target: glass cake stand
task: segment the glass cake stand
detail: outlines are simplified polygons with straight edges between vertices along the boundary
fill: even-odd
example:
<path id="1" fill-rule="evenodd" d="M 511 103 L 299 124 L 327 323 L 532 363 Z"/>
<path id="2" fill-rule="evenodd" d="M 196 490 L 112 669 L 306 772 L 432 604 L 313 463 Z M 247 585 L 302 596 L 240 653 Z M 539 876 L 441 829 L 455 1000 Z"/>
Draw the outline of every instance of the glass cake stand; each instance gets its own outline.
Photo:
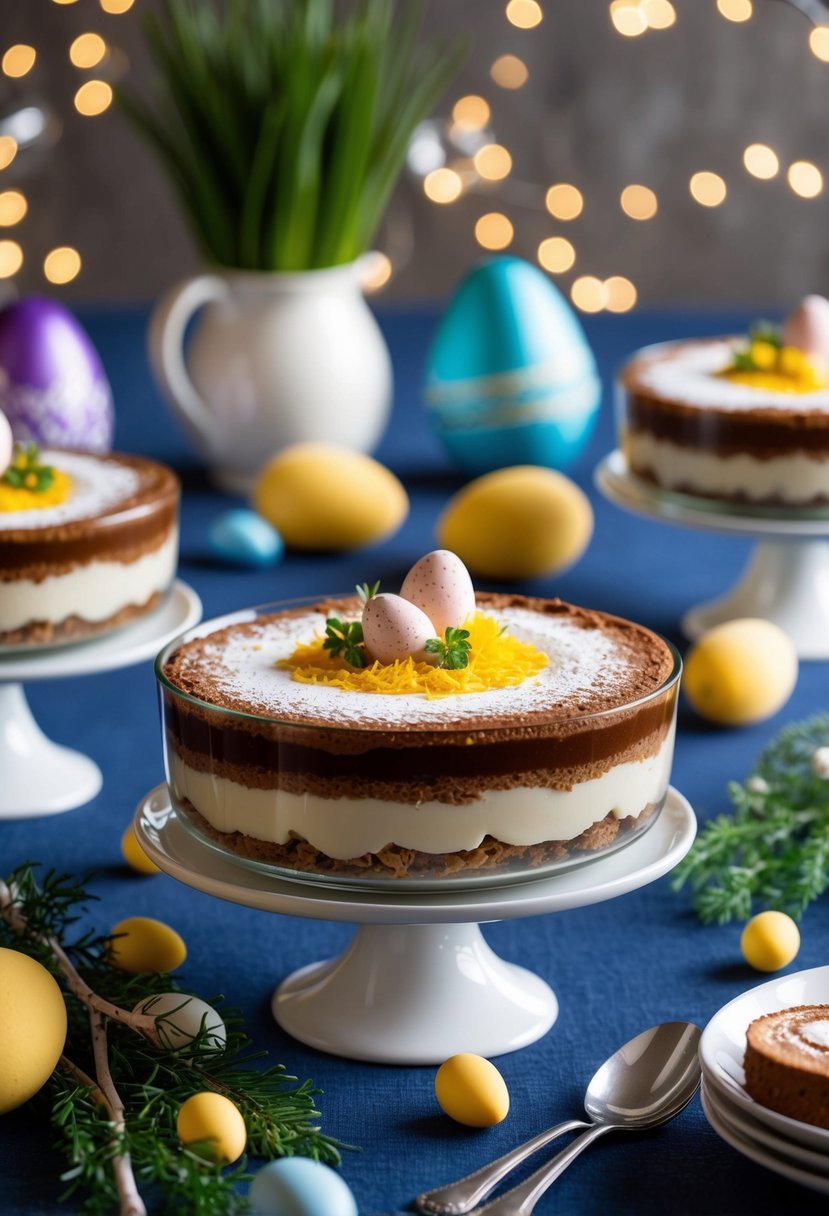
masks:
<path id="1" fill-rule="evenodd" d="M 171 805 L 166 783 L 153 789 L 136 808 L 134 824 L 142 848 L 162 870 L 191 888 L 240 905 L 283 914 L 358 924 L 356 935 L 341 956 L 305 966 L 283 980 L 273 993 L 272 1008 L 276 1021 L 289 1034 L 312 1047 L 347 1058 L 393 1064 L 437 1064 L 461 1050 L 491 1057 L 522 1048 L 543 1036 L 554 1023 L 559 1008 L 555 994 L 542 978 L 497 956 L 482 937 L 480 922 L 514 919 L 581 907 L 614 898 L 652 882 L 675 867 L 693 843 L 697 822 L 690 804 L 673 787 L 652 826 L 622 849 L 577 868 L 552 875 L 526 876 L 498 885 L 442 882 L 440 890 L 408 892 L 402 879 L 397 893 L 368 882 L 344 887 L 311 881 L 306 873 L 295 880 L 244 865 L 236 855 L 212 848 L 182 824 Z"/>
<path id="2" fill-rule="evenodd" d="M 736 618 L 759 617 L 776 623 L 790 636 L 801 659 L 829 660 L 829 510 L 802 511 L 755 508 L 704 500 L 660 489 L 637 478 L 629 471 L 623 452 L 616 450 L 604 458 L 595 469 L 594 479 L 598 489 L 611 503 L 644 517 L 719 534 L 753 538 L 757 541 L 748 565 L 737 584 L 723 596 L 689 609 L 680 622 L 685 635 L 693 641 L 713 626 Z"/>
<path id="3" fill-rule="evenodd" d="M 160 648 L 182 631 L 196 624 L 202 616 L 202 604 L 196 592 L 187 584 L 176 579 L 167 597 L 149 614 L 103 636 L 40 648 L 7 647 L 0 649 L 0 821 L 48 815 L 71 810 L 95 798 L 102 785 L 102 775 L 96 763 L 86 755 L 52 742 L 39 728 L 26 698 L 23 682 L 86 675 L 122 668 L 153 658 Z"/>

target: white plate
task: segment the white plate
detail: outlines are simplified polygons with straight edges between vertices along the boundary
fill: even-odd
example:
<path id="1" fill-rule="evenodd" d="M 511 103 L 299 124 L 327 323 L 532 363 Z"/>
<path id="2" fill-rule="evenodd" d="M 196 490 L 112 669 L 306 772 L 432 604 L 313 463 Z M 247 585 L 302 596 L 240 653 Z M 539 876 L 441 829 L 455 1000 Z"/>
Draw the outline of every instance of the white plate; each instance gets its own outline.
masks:
<path id="1" fill-rule="evenodd" d="M 135 827 L 143 848 L 162 870 L 195 889 L 230 901 L 263 910 L 331 920 L 386 924 L 427 924 L 510 919 L 586 906 L 622 895 L 650 883 L 673 869 L 690 848 L 696 832 L 696 818 L 687 800 L 671 787 L 663 810 L 652 827 L 622 850 L 582 867 L 556 875 L 516 881 L 502 887 L 463 888 L 450 891 L 406 894 L 404 881 L 397 892 L 337 888 L 330 885 L 296 881 L 251 870 L 235 858 L 219 854 L 182 826 L 171 808 L 166 784 L 148 793 L 135 812 Z"/>
<path id="2" fill-rule="evenodd" d="M 198 595 L 186 582 L 175 580 L 169 593 L 159 605 L 146 615 L 105 635 L 53 648 L 6 648 L 0 656 L 0 681 L 30 681 L 89 674 L 125 667 L 155 657 L 162 647 L 200 620 L 203 608 Z"/>
<path id="3" fill-rule="evenodd" d="M 721 1138 L 744 1156 L 778 1174 L 811 1189 L 829 1195 L 829 1176 L 813 1172 L 801 1166 L 796 1165 L 789 1160 L 743 1135 L 729 1122 L 722 1118 L 713 1108 L 704 1083 L 700 1094 L 703 1112 L 712 1128 Z"/>
<path id="4" fill-rule="evenodd" d="M 829 1177 L 829 1153 L 817 1152 L 775 1132 L 760 1121 L 750 1116 L 724 1096 L 723 1092 L 704 1082 L 707 1100 L 714 1114 L 723 1122 L 728 1124 L 733 1130 L 761 1147 L 766 1148 L 789 1160 L 795 1165 Z"/>
<path id="5" fill-rule="evenodd" d="M 750 1117 L 758 1120 L 787 1138 L 829 1154 L 829 1131 L 782 1115 L 756 1102 L 745 1090 L 743 1066 L 747 1026 L 755 1019 L 765 1014 L 798 1005 L 829 1003 L 829 966 L 823 966 L 775 978 L 739 996 L 727 1004 L 712 1017 L 705 1029 L 700 1044 L 700 1055 L 704 1077 L 707 1083 Z"/>

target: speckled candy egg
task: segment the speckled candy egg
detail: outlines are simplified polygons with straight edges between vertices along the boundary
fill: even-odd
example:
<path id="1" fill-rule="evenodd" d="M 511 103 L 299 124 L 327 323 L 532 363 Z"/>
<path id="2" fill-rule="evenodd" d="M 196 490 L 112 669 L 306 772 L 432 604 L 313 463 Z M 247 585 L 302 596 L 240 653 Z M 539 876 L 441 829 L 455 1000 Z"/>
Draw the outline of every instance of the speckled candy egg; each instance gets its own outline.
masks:
<path id="1" fill-rule="evenodd" d="M 400 595 L 422 610 L 432 622 L 435 636 L 443 638 L 447 627 L 458 628 L 475 612 L 476 606 L 474 589 L 469 573 L 460 558 L 449 550 L 435 550 L 423 556 L 410 570 L 403 582 Z"/>
<path id="2" fill-rule="evenodd" d="M 783 323 L 781 337 L 784 344 L 800 349 L 808 356 L 819 360 L 824 367 L 829 367 L 829 300 L 819 295 L 811 295 L 804 298 Z"/>
<path id="3" fill-rule="evenodd" d="M 365 604 L 362 615 L 362 625 L 364 641 L 370 658 L 384 664 L 408 658 L 425 659 L 424 647 L 428 640 L 437 636 L 434 624 L 419 607 L 400 596 L 384 593 L 370 598 Z"/>
<path id="4" fill-rule="evenodd" d="M 442 319 L 427 360 L 426 401 L 430 419 L 455 461 L 472 475 L 515 464 L 530 463 L 555 468 L 566 467 L 584 447 L 591 434 L 601 399 L 601 384 L 592 352 L 573 309 L 544 273 L 523 259 L 501 256 L 480 264 L 463 280 Z"/>
<path id="5" fill-rule="evenodd" d="M 58 302 L 45 297 L 34 296 L 13 301 L 0 308 L 0 409 L 7 415 L 16 441 L 33 441 L 45 447 L 68 447 L 95 452 L 106 452 L 111 448 L 114 421 L 111 389 L 99 357 L 89 337 L 71 312 Z"/>
<path id="6" fill-rule="evenodd" d="M 0 1115 L 17 1107 L 40 1090 L 54 1070 L 64 1047 L 67 1030 L 66 1008 L 61 990 L 54 978 L 39 962 L 16 950 L 0 948 Z"/>
<path id="7" fill-rule="evenodd" d="M 289 1157 L 270 1162 L 258 1172 L 250 1187 L 249 1200 L 254 1216 L 358 1216 L 358 1209 L 352 1192 L 340 1176 L 328 1166 L 303 1157 Z"/>
<path id="8" fill-rule="evenodd" d="M 4 414 L 0 411 L 0 478 L 5 472 L 11 464 L 14 446 L 14 441 L 10 424 Z"/>

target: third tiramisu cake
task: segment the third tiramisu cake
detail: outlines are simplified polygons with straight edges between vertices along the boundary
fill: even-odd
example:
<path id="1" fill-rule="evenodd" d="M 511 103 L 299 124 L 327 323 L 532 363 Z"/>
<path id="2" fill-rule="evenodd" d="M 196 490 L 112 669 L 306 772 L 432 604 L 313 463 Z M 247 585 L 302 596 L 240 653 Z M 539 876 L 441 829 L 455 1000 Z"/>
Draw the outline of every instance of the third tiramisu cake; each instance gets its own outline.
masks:
<path id="1" fill-rule="evenodd" d="M 748 337 L 681 341 L 648 348 L 635 355 L 622 370 L 623 407 L 620 422 L 620 444 L 632 473 L 660 488 L 697 497 L 764 507 L 810 508 L 829 505 L 829 300 L 810 295 L 778 330 L 766 324 L 755 327 Z"/>
<path id="2" fill-rule="evenodd" d="M 419 560 L 396 596 L 363 587 L 360 598 L 322 602 L 215 622 L 212 632 L 170 647 L 158 660 L 168 780 L 174 804 L 208 834 L 247 857 L 302 870 L 396 876 L 447 876 L 470 870 L 527 869 L 600 853 L 646 823 L 665 798 L 671 765 L 679 660 L 667 643 L 642 626 L 553 600 L 475 594 L 464 566 L 454 554 L 440 550 Z"/>

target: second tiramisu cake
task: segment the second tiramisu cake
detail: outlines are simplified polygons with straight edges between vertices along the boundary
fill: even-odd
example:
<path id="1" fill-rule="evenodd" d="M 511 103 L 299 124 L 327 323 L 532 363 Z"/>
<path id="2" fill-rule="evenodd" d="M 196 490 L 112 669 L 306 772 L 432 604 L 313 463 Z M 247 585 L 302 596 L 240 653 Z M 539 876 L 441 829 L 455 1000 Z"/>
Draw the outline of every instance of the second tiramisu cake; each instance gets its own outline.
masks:
<path id="1" fill-rule="evenodd" d="M 402 877 L 532 868 L 599 854 L 645 824 L 665 799 L 671 765 L 679 659 L 657 635 L 630 622 L 551 600 L 473 594 L 465 571 L 455 555 L 440 551 L 421 560 L 403 585 L 403 597 L 365 593 L 366 601 L 328 601 L 214 622 L 214 631 L 171 647 L 158 660 L 168 780 L 174 804 L 208 834 L 240 854 L 293 869 Z M 463 585 L 467 583 L 451 625 L 435 601 Z"/>

